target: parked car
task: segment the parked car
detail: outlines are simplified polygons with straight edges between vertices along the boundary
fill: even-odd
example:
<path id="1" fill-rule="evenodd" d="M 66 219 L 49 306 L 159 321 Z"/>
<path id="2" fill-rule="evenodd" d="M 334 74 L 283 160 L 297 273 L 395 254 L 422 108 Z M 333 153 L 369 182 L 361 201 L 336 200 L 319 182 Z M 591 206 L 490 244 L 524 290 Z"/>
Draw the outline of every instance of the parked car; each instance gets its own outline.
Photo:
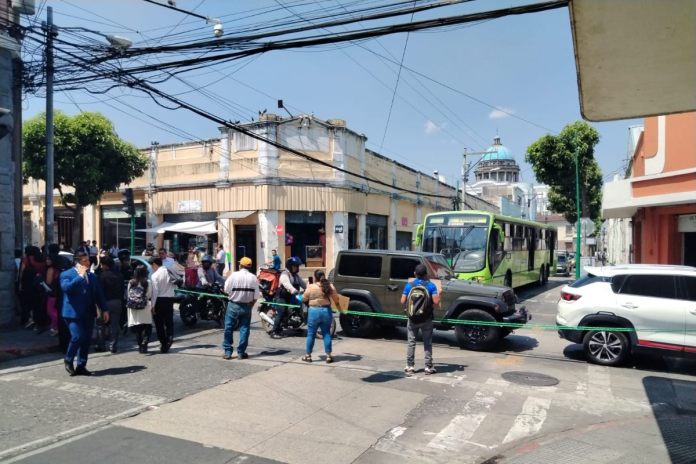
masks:
<path id="1" fill-rule="evenodd" d="M 565 254 L 558 254 L 556 258 L 556 273 L 561 275 L 568 276 L 572 273 L 573 269 L 573 263 L 569 256 Z"/>
<path id="2" fill-rule="evenodd" d="M 628 360 L 631 355 L 646 351 L 653 351 L 678 355 L 696 355 L 696 268 L 685 266 L 651 265 L 624 265 L 609 267 L 587 267 L 588 274 L 562 289 L 558 304 L 556 321 L 558 325 L 584 328 L 578 329 L 560 329 L 558 335 L 567 340 L 582 344 L 588 360 L 594 363 L 611 366 L 618 365 Z M 614 331 L 612 327 L 627 329 L 627 331 Z"/>
<path id="3" fill-rule="evenodd" d="M 400 300 L 405 285 L 413 275 L 416 265 L 425 264 L 430 279 L 439 279 L 441 283 L 441 306 L 434 308 L 435 319 L 456 319 L 482 321 L 489 323 L 500 322 L 514 322 L 525 323 L 531 318 L 524 307 L 517 307 L 514 291 L 507 287 L 479 284 L 471 281 L 457 280 L 443 255 L 439 254 L 402 251 L 348 250 L 339 252 L 336 262 L 336 267 L 330 274 L 338 292 L 350 298 L 349 310 L 369 313 L 404 314 Z M 475 350 L 484 350 L 494 348 L 502 338 L 511 333 L 513 329 L 488 325 L 465 325 L 436 323 L 435 329 L 455 331 L 460 347 Z M 340 320 L 344 333 L 349 336 L 371 336 L 381 326 L 406 325 L 404 320 L 346 314 L 341 314 Z"/>

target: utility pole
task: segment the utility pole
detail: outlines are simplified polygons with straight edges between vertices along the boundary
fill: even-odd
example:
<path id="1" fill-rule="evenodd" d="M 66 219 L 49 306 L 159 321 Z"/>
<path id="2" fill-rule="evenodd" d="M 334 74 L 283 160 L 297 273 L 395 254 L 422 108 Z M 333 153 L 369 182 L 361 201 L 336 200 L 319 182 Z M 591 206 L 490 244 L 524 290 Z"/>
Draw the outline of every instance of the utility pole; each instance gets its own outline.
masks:
<path id="1" fill-rule="evenodd" d="M 53 40 L 54 36 L 53 23 L 53 9 L 49 6 L 47 9 L 47 21 L 45 26 L 46 34 L 46 179 L 45 202 L 45 240 L 44 242 L 46 246 L 54 242 L 54 207 L 53 202 L 54 180 L 54 134 L 53 111 L 53 76 L 54 72 L 53 53 Z"/>
<path id="2" fill-rule="evenodd" d="M 23 199 L 22 145 L 22 76 L 23 64 L 20 53 L 12 61 L 12 97 L 13 119 L 14 126 L 12 137 L 12 158 L 14 162 L 14 191 L 15 199 L 14 218 L 15 236 L 14 243 L 15 249 L 23 249 L 23 213 L 22 209 Z M 21 21 L 19 9 L 12 9 L 11 15 L 13 24 L 11 29 L 14 31 L 11 35 L 16 39 L 21 49 L 22 33 L 19 25 Z"/>
<path id="3" fill-rule="evenodd" d="M 579 148 L 577 145 L 577 140 L 576 138 L 575 157 L 575 166 L 576 188 L 576 244 L 575 267 L 575 276 L 576 280 L 580 278 L 581 252 L 581 216 L 580 193 L 579 157 Z"/>

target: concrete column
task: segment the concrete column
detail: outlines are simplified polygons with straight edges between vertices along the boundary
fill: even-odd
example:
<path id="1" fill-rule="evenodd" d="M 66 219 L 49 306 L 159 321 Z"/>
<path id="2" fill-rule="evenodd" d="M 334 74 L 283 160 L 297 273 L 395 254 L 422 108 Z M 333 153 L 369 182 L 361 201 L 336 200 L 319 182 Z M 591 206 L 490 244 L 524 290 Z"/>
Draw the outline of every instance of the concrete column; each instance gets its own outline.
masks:
<path id="1" fill-rule="evenodd" d="M 277 148 L 259 140 L 258 145 L 258 161 L 259 171 L 263 177 L 272 178 L 278 178 L 278 168 L 279 156 Z M 266 124 L 259 129 L 260 135 L 275 142 L 278 138 L 277 130 L 278 126 L 276 122 L 266 121 Z"/>
<path id="2" fill-rule="evenodd" d="M 279 250 L 279 237 L 276 232 L 276 227 L 279 223 L 279 215 L 277 210 L 264 210 L 258 212 L 258 224 L 257 255 L 259 260 L 258 264 L 262 264 L 271 260 L 271 250 L 274 249 Z M 263 248 L 260 247 L 263 242 Z"/>
<path id="3" fill-rule="evenodd" d="M 349 231 L 349 216 L 347 212 L 335 212 L 331 215 L 327 215 L 327 236 L 332 238 L 327 241 L 327 261 L 326 266 L 328 271 L 335 266 L 337 256 L 340 251 L 349 249 L 348 235 Z M 342 227 L 342 233 L 337 233 L 335 229 Z M 330 220 L 334 224 L 329 224 Z"/>
<path id="4" fill-rule="evenodd" d="M 358 244 L 358 248 L 362 249 L 366 249 L 366 214 L 357 214 L 357 228 Z"/>
<path id="5" fill-rule="evenodd" d="M 83 208 L 83 240 L 90 240 L 90 244 L 92 240 L 97 240 L 97 237 L 95 221 L 95 208 L 93 205 L 89 205 Z M 104 245 L 99 242 L 98 243 L 99 247 Z"/>
<path id="6" fill-rule="evenodd" d="M 218 184 L 227 184 L 229 177 L 229 172 L 231 155 L 230 132 L 229 128 L 225 127 L 220 128 L 221 133 L 219 163 Z"/>
<path id="7" fill-rule="evenodd" d="M 27 235 L 27 244 L 39 245 L 43 234 L 40 226 L 42 222 L 41 205 L 41 197 L 38 192 L 38 181 L 32 180 L 30 184 L 31 191 L 29 195 L 29 200 L 31 207 L 30 220 L 31 218 L 31 229 Z"/>
<path id="8" fill-rule="evenodd" d="M 388 240 L 387 245 L 389 250 L 396 250 L 396 242 L 397 220 L 397 211 L 398 199 L 392 196 L 390 203 L 390 212 L 387 224 L 388 224 L 387 232 L 388 236 Z"/>
<path id="9" fill-rule="evenodd" d="M 344 128 L 334 128 L 332 132 L 333 136 L 332 155 L 334 166 L 345 169 L 346 143 L 346 133 Z M 346 173 L 339 171 L 334 171 L 334 179 L 343 183 L 346 179 Z"/>

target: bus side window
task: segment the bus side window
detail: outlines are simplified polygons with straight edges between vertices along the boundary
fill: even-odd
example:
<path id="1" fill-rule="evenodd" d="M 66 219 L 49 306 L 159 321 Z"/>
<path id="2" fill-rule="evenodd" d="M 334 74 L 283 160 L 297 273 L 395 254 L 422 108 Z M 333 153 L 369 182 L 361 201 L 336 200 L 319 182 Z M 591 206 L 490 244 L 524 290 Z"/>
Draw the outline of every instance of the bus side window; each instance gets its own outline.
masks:
<path id="1" fill-rule="evenodd" d="M 489 261 L 490 271 L 492 275 L 493 275 L 503 259 L 505 255 L 505 251 L 503 249 L 503 244 L 501 241 L 499 236 L 501 229 L 496 228 L 494 227 L 491 232 L 489 244 Z M 508 238 L 505 238 L 506 243 Z"/>
<path id="2" fill-rule="evenodd" d="M 512 228 L 511 224 L 507 223 L 504 223 L 505 236 L 504 239 L 504 251 L 509 252 L 513 250 L 513 237 Z"/>

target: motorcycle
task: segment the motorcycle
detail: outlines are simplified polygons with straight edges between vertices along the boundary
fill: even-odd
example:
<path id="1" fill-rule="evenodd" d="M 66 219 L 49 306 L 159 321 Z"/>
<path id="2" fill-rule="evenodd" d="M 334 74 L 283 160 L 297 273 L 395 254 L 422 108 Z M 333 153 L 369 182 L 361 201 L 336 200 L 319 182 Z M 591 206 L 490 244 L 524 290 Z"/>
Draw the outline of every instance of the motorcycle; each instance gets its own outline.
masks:
<path id="1" fill-rule="evenodd" d="M 186 293 L 179 305 L 180 318 L 185 325 L 190 327 L 195 325 L 198 319 L 215 321 L 219 328 L 223 324 L 226 308 L 226 298 L 213 297 L 191 293 Z M 226 295 L 219 284 L 213 284 L 211 288 L 207 289 L 202 289 L 198 288 L 189 290 L 200 292 L 219 295 Z"/>
<path id="2" fill-rule="evenodd" d="M 262 326 L 265 331 L 270 334 L 272 333 L 274 322 L 276 315 L 276 308 L 274 304 L 274 300 L 277 294 L 279 285 L 280 271 L 262 267 L 259 272 L 257 278 L 259 282 L 259 288 L 263 297 L 264 301 L 258 305 L 258 311 Z M 301 303 L 301 294 L 297 299 L 298 306 L 286 307 L 285 313 L 281 322 L 281 329 L 286 329 L 299 330 L 307 324 L 307 306 Z M 332 319 L 330 334 L 333 338 L 336 330 L 336 320 Z M 317 336 L 319 336 L 320 331 L 317 331 Z"/>

